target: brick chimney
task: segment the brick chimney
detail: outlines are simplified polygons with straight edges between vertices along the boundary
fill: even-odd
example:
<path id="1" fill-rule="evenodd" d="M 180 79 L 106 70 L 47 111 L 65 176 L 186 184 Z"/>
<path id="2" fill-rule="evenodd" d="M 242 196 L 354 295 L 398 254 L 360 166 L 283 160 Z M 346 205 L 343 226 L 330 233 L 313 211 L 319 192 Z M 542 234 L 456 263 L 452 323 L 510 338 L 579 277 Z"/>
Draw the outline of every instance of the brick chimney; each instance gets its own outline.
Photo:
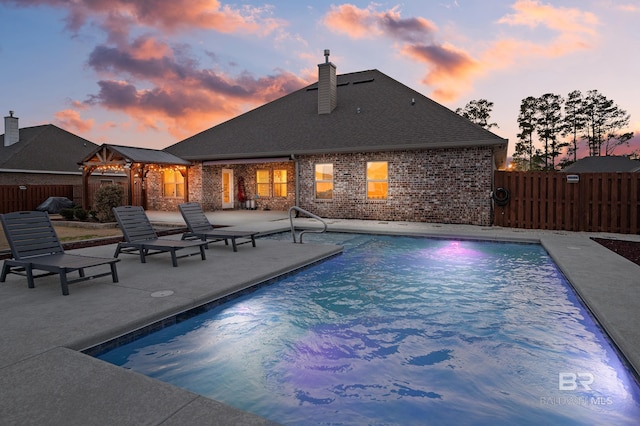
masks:
<path id="1" fill-rule="evenodd" d="M 10 116 L 5 116 L 4 121 L 5 126 L 4 143 L 5 147 L 11 146 L 19 141 L 19 136 L 18 117 L 13 117 L 14 111 L 9 111 Z"/>
<path id="2" fill-rule="evenodd" d="M 318 65 L 318 114 L 330 114 L 337 105 L 337 87 L 336 66 L 329 61 L 330 49 L 324 49 L 325 63 Z"/>

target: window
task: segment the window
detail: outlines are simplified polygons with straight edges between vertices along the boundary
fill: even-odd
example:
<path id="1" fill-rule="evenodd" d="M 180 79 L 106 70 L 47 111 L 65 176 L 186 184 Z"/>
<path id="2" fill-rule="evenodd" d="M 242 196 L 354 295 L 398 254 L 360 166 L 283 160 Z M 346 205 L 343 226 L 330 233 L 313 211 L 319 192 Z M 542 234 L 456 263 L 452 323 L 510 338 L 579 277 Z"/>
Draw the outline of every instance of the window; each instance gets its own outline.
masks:
<path id="1" fill-rule="evenodd" d="M 171 169 L 165 169 L 163 172 L 163 189 L 165 197 L 180 198 L 184 198 L 184 190 L 185 188 L 184 177 L 180 171 Z"/>
<path id="2" fill-rule="evenodd" d="M 315 189 L 316 199 L 332 199 L 333 185 L 333 164 L 329 163 L 324 164 L 315 164 Z"/>
<path id="3" fill-rule="evenodd" d="M 387 199 L 388 191 L 388 162 L 384 161 L 379 161 L 377 162 L 367 162 L 367 198 L 373 200 L 382 200 Z"/>
<path id="4" fill-rule="evenodd" d="M 273 193 L 275 197 L 287 197 L 287 170 L 273 170 Z"/>
<path id="5" fill-rule="evenodd" d="M 259 197 L 270 197 L 270 171 L 262 169 L 257 171 L 256 178 L 256 192 Z"/>

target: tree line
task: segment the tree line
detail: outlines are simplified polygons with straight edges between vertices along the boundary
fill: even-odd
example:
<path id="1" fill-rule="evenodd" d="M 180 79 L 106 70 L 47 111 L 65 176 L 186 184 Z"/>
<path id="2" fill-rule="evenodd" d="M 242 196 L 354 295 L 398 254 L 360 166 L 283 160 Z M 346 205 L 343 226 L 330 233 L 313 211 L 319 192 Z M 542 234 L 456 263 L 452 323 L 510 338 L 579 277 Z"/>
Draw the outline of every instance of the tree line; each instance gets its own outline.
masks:
<path id="1" fill-rule="evenodd" d="M 624 145 L 629 146 L 629 141 L 634 137 L 634 132 L 624 132 L 630 122 L 630 115 L 611 100 L 596 90 L 591 90 L 584 94 L 575 89 L 565 97 L 550 92 L 538 97 L 530 96 L 522 100 L 518 116 L 519 131 L 512 162 L 515 170 L 554 170 L 565 167 L 576 161 L 579 149 L 583 144 L 587 148 L 589 156 L 613 155 L 616 148 Z M 485 99 L 471 101 L 463 108 L 457 108 L 456 113 L 489 130 L 493 127 L 498 127 L 496 123 L 490 123 L 490 117 L 494 103 Z"/>

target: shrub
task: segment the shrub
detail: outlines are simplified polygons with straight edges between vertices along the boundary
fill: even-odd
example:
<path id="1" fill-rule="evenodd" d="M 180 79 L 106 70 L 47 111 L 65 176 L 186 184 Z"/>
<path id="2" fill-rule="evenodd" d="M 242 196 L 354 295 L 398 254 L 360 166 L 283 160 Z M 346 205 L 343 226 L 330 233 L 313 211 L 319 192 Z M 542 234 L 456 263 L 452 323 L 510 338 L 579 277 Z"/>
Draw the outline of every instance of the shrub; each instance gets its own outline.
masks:
<path id="1" fill-rule="evenodd" d="M 74 212 L 75 213 L 73 208 L 65 208 L 60 210 L 60 214 L 64 219 L 69 220 L 73 220 L 74 216 Z"/>
<path id="2" fill-rule="evenodd" d="M 111 222 L 115 221 L 115 216 L 113 215 L 112 208 L 117 207 L 122 205 L 124 196 L 124 189 L 119 185 L 104 185 L 97 190 L 94 196 L 94 207 L 96 212 L 96 216 L 100 222 Z"/>
<path id="3" fill-rule="evenodd" d="M 88 216 L 88 212 L 82 208 L 76 208 L 74 211 L 74 215 L 78 220 L 82 221 L 86 220 Z"/>
<path id="4" fill-rule="evenodd" d="M 90 209 L 89 214 L 93 220 L 98 220 L 97 217 L 97 212 L 95 210 L 91 210 Z"/>

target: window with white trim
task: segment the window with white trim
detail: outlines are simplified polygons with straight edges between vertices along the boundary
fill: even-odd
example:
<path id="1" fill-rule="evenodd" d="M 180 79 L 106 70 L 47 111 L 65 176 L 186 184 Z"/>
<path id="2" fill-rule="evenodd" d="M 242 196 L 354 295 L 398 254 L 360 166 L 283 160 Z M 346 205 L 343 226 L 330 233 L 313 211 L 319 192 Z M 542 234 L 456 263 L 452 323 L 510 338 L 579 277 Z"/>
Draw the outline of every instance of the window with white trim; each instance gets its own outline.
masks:
<path id="1" fill-rule="evenodd" d="M 283 169 L 277 169 L 273 171 L 273 191 L 274 197 L 287 197 L 287 170 Z"/>
<path id="2" fill-rule="evenodd" d="M 315 199 L 332 199 L 333 191 L 333 163 L 322 163 L 315 165 Z"/>
<path id="3" fill-rule="evenodd" d="M 165 169 L 163 172 L 163 193 L 164 197 L 173 198 L 184 198 L 185 188 L 185 184 L 184 177 L 179 170 L 169 169 Z"/>
<path id="4" fill-rule="evenodd" d="M 377 161 L 373 162 L 367 162 L 367 198 L 370 200 L 386 200 L 388 195 L 388 162 L 384 161 Z"/>
<path id="5" fill-rule="evenodd" d="M 256 173 L 256 192 L 259 197 L 271 197 L 270 186 L 270 170 L 266 169 L 259 169 Z"/>

